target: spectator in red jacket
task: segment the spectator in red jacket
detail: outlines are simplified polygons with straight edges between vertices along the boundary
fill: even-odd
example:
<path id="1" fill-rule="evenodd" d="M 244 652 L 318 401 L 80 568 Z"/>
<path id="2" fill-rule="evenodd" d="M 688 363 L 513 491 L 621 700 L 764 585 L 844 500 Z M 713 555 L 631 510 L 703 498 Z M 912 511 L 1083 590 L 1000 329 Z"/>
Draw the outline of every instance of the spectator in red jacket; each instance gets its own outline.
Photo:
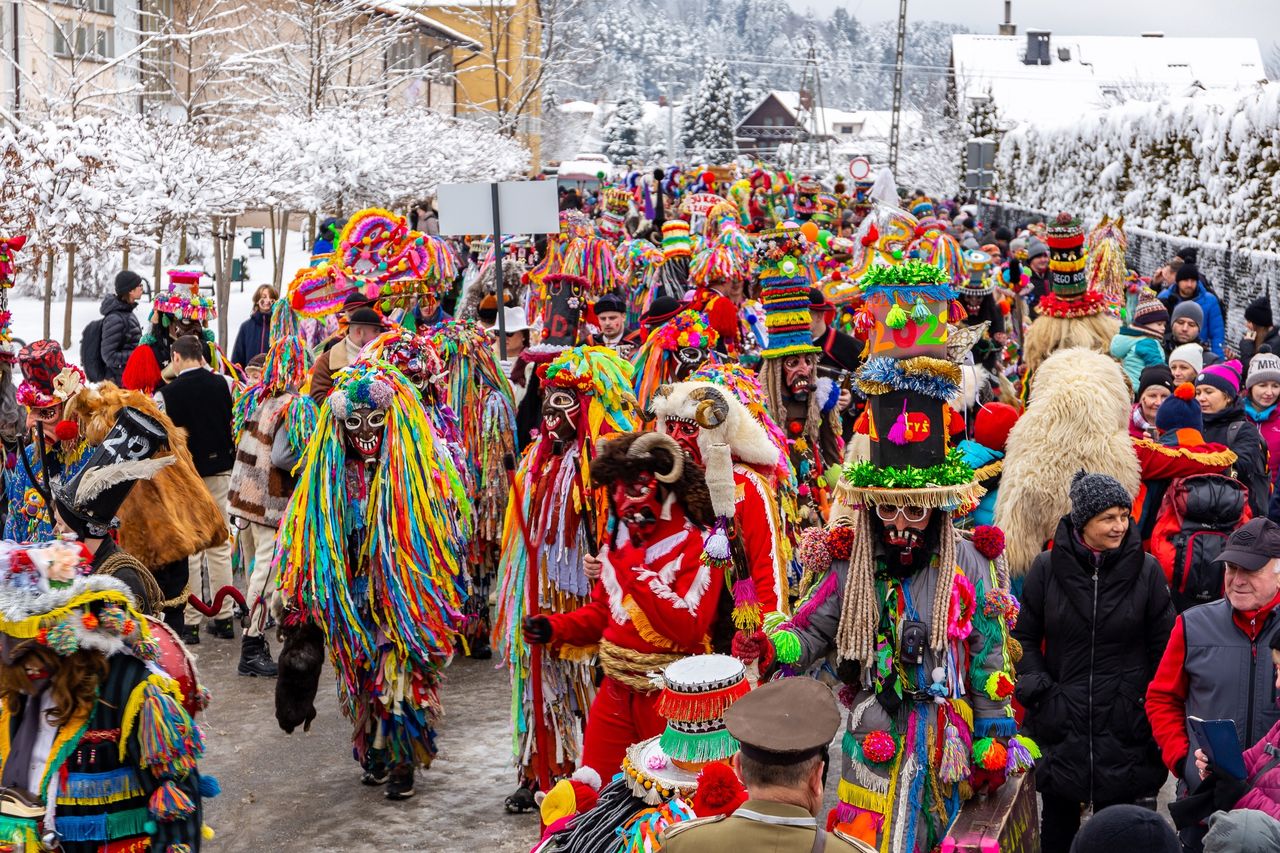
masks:
<path id="1" fill-rule="evenodd" d="M 1265 652 L 1280 633 L 1280 618 L 1274 613 L 1280 599 L 1280 526 L 1266 518 L 1255 518 L 1231 534 L 1219 558 L 1224 565 L 1224 599 L 1191 608 L 1177 618 L 1163 657 L 1146 694 L 1146 712 L 1166 766 L 1178 777 L 1178 793 L 1181 798 L 1199 786 L 1200 776 L 1192 753 L 1187 716 L 1235 720 L 1241 743 L 1256 743 L 1280 721 L 1280 710 L 1275 703 L 1273 677 Z M 1185 849 L 1199 851 L 1204 834 L 1203 826 L 1189 826 L 1181 832 Z"/>

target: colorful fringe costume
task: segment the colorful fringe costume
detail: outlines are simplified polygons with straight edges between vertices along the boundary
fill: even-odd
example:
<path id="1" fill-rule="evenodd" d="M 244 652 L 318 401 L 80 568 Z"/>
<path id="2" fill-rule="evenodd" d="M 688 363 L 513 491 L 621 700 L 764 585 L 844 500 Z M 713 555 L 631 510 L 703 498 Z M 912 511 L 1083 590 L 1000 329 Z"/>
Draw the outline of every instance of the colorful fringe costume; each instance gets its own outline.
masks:
<path id="1" fill-rule="evenodd" d="M 544 732 L 536 731 L 531 650 L 522 638 L 521 625 L 529 611 L 530 587 L 536 590 L 537 609 L 543 613 L 568 613 L 586 603 L 592 587 L 583 570 L 583 554 L 594 553 L 605 535 L 608 508 L 606 496 L 593 488 L 589 464 L 599 438 L 637 429 L 635 402 L 631 391 L 632 367 L 606 347 L 579 347 L 567 350 L 540 369 L 543 393 L 549 400 L 559 391 L 571 393 L 577 406 L 572 435 L 561 440 L 548 433 L 545 412 L 542 432 L 527 448 L 514 475 L 513 490 L 507 504 L 498 577 L 499 593 L 491 643 L 511 671 L 512 688 L 513 753 L 523 781 L 539 778 L 541 770 L 558 777 L 572 772 L 581 759 L 581 717 L 594 699 L 594 649 L 561 647 L 555 652 L 539 648 Z"/>
<path id="2" fill-rule="evenodd" d="M 200 775 L 196 764 L 203 751 L 203 735 L 184 706 L 182 688 L 159 664 L 162 648 L 181 649 L 176 638 L 168 634 L 161 643 L 157 632 L 165 630 L 137 613 L 126 586 L 114 578 L 91 574 L 86 552 L 75 544 L 58 541 L 21 549 L 8 542 L 0 545 L 0 630 L 11 643 L 12 667 L 20 667 L 33 648 L 59 656 L 102 655 L 107 667 L 94 695 L 53 732 L 47 758 L 38 777 L 7 765 L 24 739 L 36 737 L 29 715 L 53 709 L 50 681 L 32 681 L 33 694 L 14 694 L 0 706 L 0 770 L 9 782 L 45 804 L 41 815 L 28 817 L 8 812 L 0 818 L 0 846 L 10 850 L 42 851 L 41 838 L 55 832 L 65 853 L 148 850 L 158 853 L 191 853 L 200 849 L 202 838 L 202 797 L 217 794 L 217 781 Z M 198 693 L 193 681 L 185 689 Z M 46 718 L 38 726 L 53 727 Z"/>
<path id="3" fill-rule="evenodd" d="M 459 418 L 460 441 L 475 488 L 472 492 L 475 524 L 467 561 L 470 568 L 472 592 L 466 606 L 466 622 L 463 633 L 469 641 L 487 644 L 490 630 L 489 593 L 498 565 L 509 490 L 504 469 L 504 457 L 515 452 L 515 408 L 513 392 L 494 355 L 494 336 L 477 323 L 450 321 L 431 328 L 428 334 L 441 358 L 448 380 L 443 389 L 442 400 Z"/>
<path id="4" fill-rule="evenodd" d="M 636 353 L 633 359 L 636 370 L 634 392 L 641 409 L 646 408 L 659 386 L 684 380 L 706 362 L 717 363 L 721 359 L 713 351 L 719 341 L 719 334 L 709 324 L 707 316 L 699 311 L 684 310 L 652 332 Z"/>
<path id="5" fill-rule="evenodd" d="M 277 559 L 285 605 L 322 627 L 338 681 L 338 694 L 344 714 L 353 724 L 354 755 L 366 769 L 379 761 L 391 766 L 429 766 L 436 753 L 434 724 L 443 711 L 438 692 L 442 671 L 453 655 L 467 585 L 463 565 L 472 512 L 447 448 L 428 420 L 415 389 L 403 375 L 386 364 L 362 362 L 340 372 L 320 412 L 278 540 Z M 369 463 L 348 458 L 347 417 L 360 412 L 384 413 L 386 425 L 376 457 Z"/>

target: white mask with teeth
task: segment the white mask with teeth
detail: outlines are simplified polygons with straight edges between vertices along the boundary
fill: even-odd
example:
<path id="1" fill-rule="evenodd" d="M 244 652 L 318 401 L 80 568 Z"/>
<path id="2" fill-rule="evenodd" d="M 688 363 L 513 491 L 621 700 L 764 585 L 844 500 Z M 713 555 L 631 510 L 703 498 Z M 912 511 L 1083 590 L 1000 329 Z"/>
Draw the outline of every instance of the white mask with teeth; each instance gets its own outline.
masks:
<path id="1" fill-rule="evenodd" d="M 367 407 L 352 409 L 342 421 L 349 451 L 366 462 L 371 462 L 377 459 L 380 453 L 385 432 L 387 415 L 386 410 Z"/>

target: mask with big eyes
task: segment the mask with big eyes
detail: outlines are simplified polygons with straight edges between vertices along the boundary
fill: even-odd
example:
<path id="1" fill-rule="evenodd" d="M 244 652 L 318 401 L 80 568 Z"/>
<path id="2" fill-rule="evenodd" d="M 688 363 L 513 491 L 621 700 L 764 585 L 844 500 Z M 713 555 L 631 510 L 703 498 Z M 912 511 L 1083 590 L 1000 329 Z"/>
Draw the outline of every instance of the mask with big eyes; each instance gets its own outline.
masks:
<path id="1" fill-rule="evenodd" d="M 702 464 L 701 448 L 699 447 L 698 440 L 702 428 L 695 421 L 673 418 L 668 418 L 665 425 L 665 433 L 676 441 L 694 463 L 698 465 Z"/>
<path id="2" fill-rule="evenodd" d="M 707 357 L 708 351 L 701 347 L 686 346 L 678 348 L 675 352 L 675 356 L 677 364 L 676 381 L 683 380 L 700 367 Z"/>
<path id="3" fill-rule="evenodd" d="M 580 405 L 578 397 L 570 391 L 559 389 L 552 389 L 546 395 L 542 408 L 542 434 L 548 438 L 569 441 L 574 437 L 577 430 L 576 426 Z"/>
<path id="4" fill-rule="evenodd" d="M 632 542 L 644 542 L 657 521 L 661 510 L 661 501 L 656 477 L 651 472 L 641 472 L 635 480 L 626 483 L 618 482 L 614 484 L 612 494 L 615 512 L 619 520 L 627 525 Z"/>
<path id="5" fill-rule="evenodd" d="M 782 366 L 784 382 L 792 397 L 799 401 L 807 401 L 809 395 L 815 386 L 814 373 L 817 362 L 817 355 L 810 353 L 784 357 Z"/>
<path id="6" fill-rule="evenodd" d="M 349 450 L 364 461 L 374 461 L 380 453 L 385 431 L 387 414 L 385 410 L 369 408 L 354 409 L 344 418 L 343 425 Z"/>

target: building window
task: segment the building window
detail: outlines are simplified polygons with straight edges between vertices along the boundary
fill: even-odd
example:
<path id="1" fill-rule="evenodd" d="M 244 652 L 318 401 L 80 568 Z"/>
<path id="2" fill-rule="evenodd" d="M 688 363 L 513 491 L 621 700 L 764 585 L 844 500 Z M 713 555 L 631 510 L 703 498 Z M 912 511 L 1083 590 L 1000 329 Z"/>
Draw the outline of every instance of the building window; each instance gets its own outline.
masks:
<path id="1" fill-rule="evenodd" d="M 114 58 L 114 28 L 97 26 L 92 24 L 73 24 L 69 22 L 55 24 L 53 37 L 54 41 L 53 52 L 57 57 L 103 62 Z M 71 43 L 67 42 L 71 35 Z"/>
<path id="2" fill-rule="evenodd" d="M 58 5 L 71 6 L 89 11 L 107 15 L 114 15 L 115 11 L 115 0 L 54 0 Z"/>

